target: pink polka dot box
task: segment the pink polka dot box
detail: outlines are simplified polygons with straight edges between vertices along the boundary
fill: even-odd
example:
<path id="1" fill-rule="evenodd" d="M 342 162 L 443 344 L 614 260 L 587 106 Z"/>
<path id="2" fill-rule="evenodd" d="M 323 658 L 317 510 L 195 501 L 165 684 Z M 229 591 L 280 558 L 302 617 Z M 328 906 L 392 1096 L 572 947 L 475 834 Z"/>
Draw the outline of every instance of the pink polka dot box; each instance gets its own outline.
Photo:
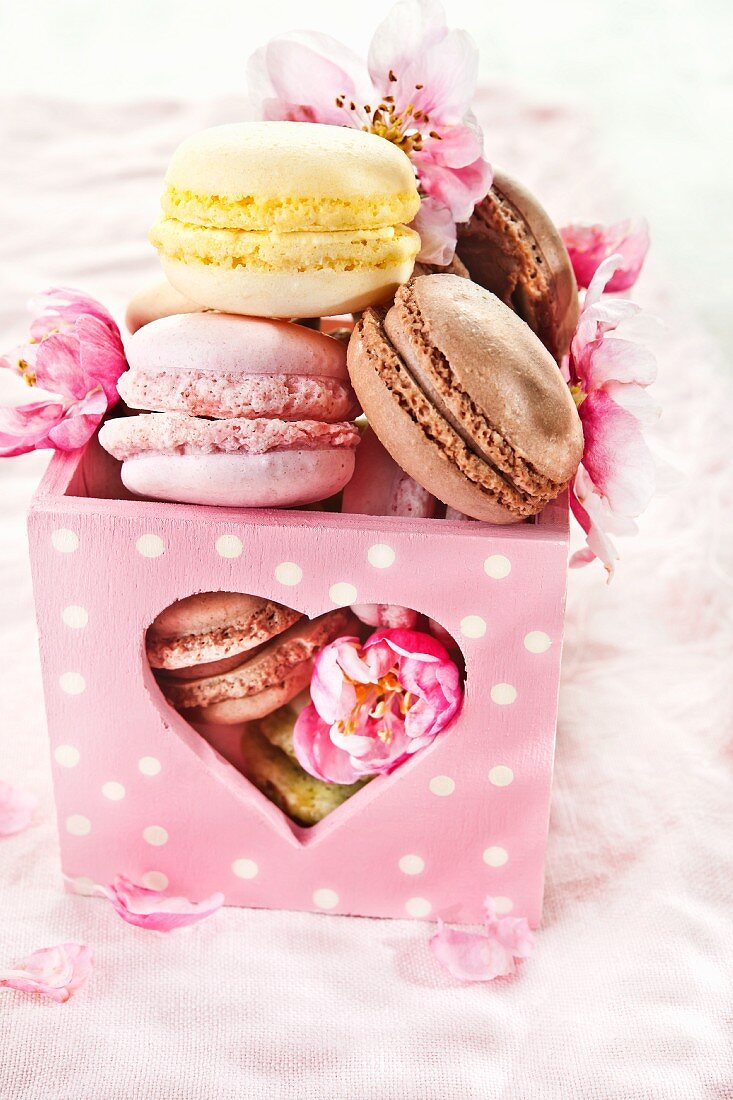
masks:
<path id="1" fill-rule="evenodd" d="M 220 890 L 230 905 L 469 923 L 482 921 L 484 898 L 493 895 L 498 910 L 540 920 L 558 691 L 567 564 L 567 509 L 564 501 L 553 503 L 536 521 L 504 528 L 476 522 L 348 515 L 313 511 L 240 510 L 132 500 L 121 487 L 117 464 L 93 441 L 81 452 L 55 454 L 30 510 L 29 529 L 63 868 L 67 889 L 85 894 L 123 874 L 139 883 L 197 900 Z M 378 775 L 316 824 L 298 824 L 238 770 L 232 752 L 214 737 L 206 738 L 165 700 L 146 658 L 146 629 L 166 606 L 193 593 L 220 591 L 256 594 L 313 618 L 346 604 L 391 603 L 416 610 L 442 626 L 457 643 L 465 669 L 464 702 L 455 720 L 428 745 L 390 773 Z"/>

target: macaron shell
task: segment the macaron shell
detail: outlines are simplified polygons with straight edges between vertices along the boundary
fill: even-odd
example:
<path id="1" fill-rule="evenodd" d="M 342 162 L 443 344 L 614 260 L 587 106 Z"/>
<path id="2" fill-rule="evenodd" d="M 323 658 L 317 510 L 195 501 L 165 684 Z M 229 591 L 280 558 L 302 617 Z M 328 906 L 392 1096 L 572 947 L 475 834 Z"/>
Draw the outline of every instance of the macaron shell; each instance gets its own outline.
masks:
<path id="1" fill-rule="evenodd" d="M 235 123 L 209 128 L 186 139 L 173 154 L 165 178 L 164 210 L 169 214 L 185 222 L 281 232 L 300 230 L 364 228 L 412 221 L 420 205 L 413 168 L 407 155 L 391 142 L 357 129 L 299 122 L 280 121 Z"/>
<path id="2" fill-rule="evenodd" d="M 301 618 L 299 612 L 263 597 L 240 593 L 217 591 L 192 594 L 170 605 L 159 614 L 148 629 L 146 637 L 146 650 L 149 662 L 153 668 L 174 670 L 204 662 L 215 662 L 253 649 L 282 632 Z"/>
<path id="3" fill-rule="evenodd" d="M 470 221 L 458 227 L 457 254 L 468 270 L 473 281 L 494 293 L 528 323 L 558 362 L 566 352 L 578 321 L 579 307 L 577 288 L 571 263 L 557 228 L 536 198 L 518 182 L 500 171 L 495 171 L 491 191 L 476 207 Z"/>
<path id="4" fill-rule="evenodd" d="M 318 332 L 287 322 L 215 313 L 169 317 L 149 323 L 128 342 L 127 354 L 130 368 L 118 381 L 118 391 L 130 408 L 183 413 L 214 418 L 259 417 L 304 420 L 338 421 L 353 418 L 359 409 L 347 375 L 344 345 Z"/>
<path id="5" fill-rule="evenodd" d="M 202 308 L 199 304 L 187 298 L 177 290 L 166 280 L 160 279 L 137 292 L 129 302 L 125 316 L 125 323 L 128 331 L 132 334 L 153 321 L 170 316 L 201 312 Z"/>
<path id="6" fill-rule="evenodd" d="M 450 459 L 442 447 L 431 441 L 374 368 L 374 358 L 389 352 L 389 347 L 380 346 L 374 315 L 366 314 L 355 330 L 349 346 L 348 358 L 354 384 L 369 421 L 385 447 L 401 467 L 440 500 L 477 519 L 496 524 L 520 523 L 524 516 L 515 512 L 466 477 Z"/>
<path id="7" fill-rule="evenodd" d="M 348 383 L 345 350 L 340 343 L 315 330 L 284 321 L 214 313 L 193 314 L 166 317 L 150 324 L 128 341 L 126 352 L 130 369 L 134 372 L 143 371 L 152 376 L 156 371 L 205 372 L 215 376 L 291 375 L 333 379 Z"/>
<path id="8" fill-rule="evenodd" d="M 204 505 L 243 508 L 265 508 L 294 507 L 323 500 L 340 491 L 352 476 L 354 465 L 354 451 L 349 449 L 275 451 L 262 454 L 221 454 L 144 455 L 124 461 L 121 470 L 123 485 L 137 495 L 151 499 Z"/>
<path id="9" fill-rule="evenodd" d="M 211 308 L 233 313 L 276 318 L 330 316 L 358 311 L 391 300 L 398 287 L 411 276 L 417 246 L 410 256 L 382 267 L 365 266 L 357 270 L 330 268 L 326 264 L 317 270 L 297 271 L 297 251 L 293 251 L 286 271 L 254 271 L 243 265 L 227 266 L 197 262 L 188 263 L 162 255 L 161 262 L 166 276 L 184 295 L 201 304 L 202 308 Z"/>
<path id="10" fill-rule="evenodd" d="M 554 360 L 525 323 L 495 296 L 471 282 L 449 274 L 418 278 L 400 292 L 384 323 L 387 335 L 408 364 L 411 357 L 427 366 L 434 348 L 445 363 L 450 376 L 441 396 L 481 445 L 480 424 L 486 421 L 516 454 L 526 460 L 539 475 L 562 486 L 574 475 L 583 451 L 582 429 L 574 400 Z M 486 449 L 493 443 L 487 438 Z"/>
<path id="11" fill-rule="evenodd" d="M 286 681 L 289 689 L 297 681 L 299 685 L 288 698 L 294 697 L 308 684 L 310 676 L 310 662 L 323 647 L 345 631 L 353 620 L 348 609 L 340 608 L 314 619 L 301 619 L 241 663 L 237 668 L 220 675 L 187 682 L 167 682 L 162 686 L 170 703 L 179 709 L 207 708 L 207 716 L 201 720 L 211 721 L 211 707 L 226 702 L 254 697 L 266 691 L 278 691 Z"/>
<path id="12" fill-rule="evenodd" d="M 186 714 L 195 722 L 202 722 L 218 725 L 236 725 L 242 722 L 248 722 L 263 718 L 286 704 L 310 683 L 313 667 L 313 660 L 308 660 L 287 673 L 278 684 L 245 697 L 228 699 L 211 705 L 194 708 Z"/>

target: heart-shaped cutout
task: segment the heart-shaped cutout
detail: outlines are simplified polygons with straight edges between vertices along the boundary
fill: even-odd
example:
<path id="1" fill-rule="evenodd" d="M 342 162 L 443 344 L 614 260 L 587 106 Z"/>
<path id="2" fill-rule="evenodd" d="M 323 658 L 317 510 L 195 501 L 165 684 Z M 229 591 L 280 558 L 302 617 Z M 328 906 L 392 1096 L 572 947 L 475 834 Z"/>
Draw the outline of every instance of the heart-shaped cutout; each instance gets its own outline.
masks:
<path id="1" fill-rule="evenodd" d="M 456 691 L 462 692 L 461 654 L 446 631 L 413 610 L 387 604 L 336 608 L 312 619 L 296 610 L 263 597 L 242 593 L 219 591 L 193 594 L 165 608 L 148 628 L 144 644 L 147 658 L 163 697 L 218 754 L 284 814 L 296 835 L 331 814 L 373 779 L 371 774 L 348 775 L 349 782 L 333 781 L 341 775 L 319 776 L 314 756 L 304 760 L 302 731 L 296 744 L 296 723 L 301 731 L 323 724 L 311 701 L 310 688 L 316 658 L 328 647 L 333 652 L 343 639 L 351 639 L 345 650 L 347 663 L 361 660 L 362 644 L 378 635 L 398 639 L 428 639 L 419 649 L 435 644 L 427 630 L 453 648 Z M 404 688 L 394 670 L 408 656 L 399 645 L 393 650 L 383 646 L 371 684 L 356 663 L 347 674 L 336 672 L 338 690 L 348 692 L 355 718 L 340 723 L 348 746 L 357 743 L 365 727 L 381 721 L 378 749 L 388 748 L 396 726 L 403 735 L 409 709 L 424 702 L 408 668 Z M 328 662 L 332 670 L 340 668 L 335 653 Z M 374 772 L 393 770 L 378 763 Z"/>

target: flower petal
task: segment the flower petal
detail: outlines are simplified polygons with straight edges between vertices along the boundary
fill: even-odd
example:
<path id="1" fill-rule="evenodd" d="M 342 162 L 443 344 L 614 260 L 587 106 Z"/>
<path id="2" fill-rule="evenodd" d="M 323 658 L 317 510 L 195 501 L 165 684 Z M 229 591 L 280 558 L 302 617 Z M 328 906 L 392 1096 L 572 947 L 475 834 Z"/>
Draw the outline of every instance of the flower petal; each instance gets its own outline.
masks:
<path id="1" fill-rule="evenodd" d="M 433 198 L 423 196 L 418 213 L 410 226 L 419 233 L 421 241 L 421 248 L 418 258 L 418 262 L 443 266 L 449 264 L 454 255 L 457 239 L 455 219 L 446 205 Z"/>
<path id="2" fill-rule="evenodd" d="M 87 980 L 93 967 L 92 951 L 86 946 L 71 941 L 54 946 L 37 950 L 16 967 L 0 972 L 0 986 L 47 997 L 59 1003 L 67 1001 Z"/>
<path id="3" fill-rule="evenodd" d="M 453 977 L 466 982 L 486 982 L 513 972 L 515 968 L 514 960 L 511 950 L 495 939 L 482 932 L 475 932 L 448 928 L 440 921 L 438 931 L 430 938 L 429 945 L 438 961 Z"/>
<path id="4" fill-rule="evenodd" d="M 42 449 L 52 446 L 49 437 L 50 431 L 62 421 L 64 414 L 64 407 L 62 403 L 53 401 L 42 401 L 14 407 L 0 407 L 0 457 L 10 457 L 30 452 L 35 449 Z"/>
<path id="5" fill-rule="evenodd" d="M 585 441 L 583 464 L 594 485 L 607 500 L 612 511 L 622 516 L 637 516 L 642 512 L 653 495 L 655 482 L 654 464 L 637 419 L 629 412 L 621 407 L 604 391 L 598 391 L 589 395 L 579 407 Z"/>
<path id="6" fill-rule="evenodd" d="M 118 402 L 117 382 L 127 366 L 123 345 L 118 331 L 112 331 L 98 318 L 91 316 L 82 316 L 77 320 L 74 331 L 79 342 L 82 372 L 87 392 L 99 385 L 107 398 L 107 407 L 113 407 Z"/>
<path id="7" fill-rule="evenodd" d="M 331 740 L 329 726 L 320 717 L 314 706 L 310 704 L 301 711 L 295 723 L 293 737 L 293 748 L 299 763 L 308 773 L 325 782 L 348 784 L 355 782 L 363 773 L 355 769 L 348 753 L 335 746 Z"/>
<path id="8" fill-rule="evenodd" d="M 107 408 L 107 398 L 101 389 L 97 389 L 82 400 L 71 405 L 61 421 L 48 432 L 49 444 L 59 450 L 69 451 L 83 447 L 93 435 Z"/>
<path id="9" fill-rule="evenodd" d="M 376 96 L 365 65 L 358 56 L 329 36 L 315 32 L 297 31 L 276 37 L 252 55 L 248 64 L 247 74 L 250 102 L 255 112 L 268 120 L 284 120 L 305 121 L 360 128 L 365 122 L 361 108 L 375 100 Z M 336 107 L 336 98 L 343 95 L 347 101 L 345 108 Z M 349 110 L 349 101 L 355 102 L 356 111 Z"/>
<path id="10" fill-rule="evenodd" d="M 469 219 L 477 202 L 485 196 L 491 185 L 492 179 L 492 170 L 487 161 L 480 157 L 470 164 L 459 168 L 447 167 L 436 160 L 432 155 L 432 149 L 429 147 L 420 152 L 415 153 L 412 158 L 418 172 L 422 189 L 426 194 L 449 208 L 456 222 L 464 222 Z"/>
<path id="11" fill-rule="evenodd" d="M 123 875 L 118 875 L 110 885 L 101 889 L 120 917 L 128 923 L 144 929 L 167 932 L 196 923 L 213 914 L 224 904 L 224 894 L 217 892 L 196 904 L 181 896 L 168 896 L 162 891 L 151 890 L 138 885 Z"/>
<path id="12" fill-rule="evenodd" d="M 584 357 L 580 377 L 581 384 L 587 393 L 599 389 L 609 382 L 634 383 L 640 386 L 648 386 L 655 381 L 657 373 L 656 359 L 649 350 L 638 344 L 612 336 L 608 336 L 595 342 Z"/>
<path id="13" fill-rule="evenodd" d="M 111 315 L 99 301 L 83 292 L 70 288 L 54 287 L 30 299 L 29 308 L 35 315 L 30 327 L 31 338 L 35 341 L 41 341 L 54 332 L 73 328 L 78 318 L 85 316 L 96 318 L 112 333 L 119 337 L 119 330 Z"/>
<path id="14" fill-rule="evenodd" d="M 598 223 L 592 225 L 574 224 L 563 227 L 560 231 L 570 257 L 579 287 L 588 287 L 602 261 L 613 254 L 620 255 L 621 261 L 605 287 L 608 292 L 618 292 L 632 287 L 638 278 L 650 245 L 648 225 L 644 219 L 635 222 L 627 220 L 608 226 Z"/>
<path id="15" fill-rule="evenodd" d="M 12 835 L 23 830 L 30 824 L 38 804 L 38 799 L 31 793 L 0 780 L 0 836 Z"/>

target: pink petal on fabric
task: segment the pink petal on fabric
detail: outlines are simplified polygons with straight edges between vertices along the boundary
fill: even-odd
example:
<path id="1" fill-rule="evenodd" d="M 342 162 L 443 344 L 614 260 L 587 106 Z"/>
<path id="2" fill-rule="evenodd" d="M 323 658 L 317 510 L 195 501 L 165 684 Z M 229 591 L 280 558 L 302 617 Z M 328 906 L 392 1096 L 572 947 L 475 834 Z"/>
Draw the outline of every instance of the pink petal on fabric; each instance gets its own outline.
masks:
<path id="1" fill-rule="evenodd" d="M 0 780 L 0 836 L 12 835 L 26 829 L 31 822 L 38 805 L 38 799 L 31 793 Z"/>
<path id="2" fill-rule="evenodd" d="M 608 226 L 598 223 L 592 225 L 572 224 L 562 228 L 560 232 L 569 254 L 579 287 L 588 287 L 602 261 L 615 253 L 622 260 L 606 286 L 607 292 L 616 292 L 628 289 L 634 285 L 642 268 L 650 243 L 648 224 L 644 219 L 637 221 L 627 220 Z"/>
<path id="3" fill-rule="evenodd" d="M 475 932 L 448 928 L 440 921 L 439 930 L 430 938 L 429 945 L 439 963 L 454 977 L 463 982 L 487 982 L 514 972 L 515 964 L 512 952 L 494 938 L 483 932 Z"/>
<path id="4" fill-rule="evenodd" d="M 447 265 L 454 256 L 457 240 L 457 231 L 454 217 L 448 207 L 438 200 L 423 196 L 418 213 L 411 223 L 411 228 L 420 234 L 421 246 L 417 261 L 425 264 Z"/>
<path id="5" fill-rule="evenodd" d="M 37 950 L 15 968 L 0 971 L 0 987 L 41 995 L 63 1004 L 86 982 L 92 971 L 93 959 L 91 950 L 85 945 L 69 942 Z"/>
<path id="6" fill-rule="evenodd" d="M 101 889 L 121 918 L 134 926 L 149 930 L 167 932 L 196 923 L 215 913 L 224 904 L 224 894 L 217 892 L 199 902 L 191 902 L 187 898 L 178 896 L 167 896 L 164 892 L 145 888 L 136 884 L 126 877 L 119 874 L 110 885 Z"/>
<path id="7" fill-rule="evenodd" d="M 623 516 L 637 516 L 644 510 L 654 492 L 655 482 L 654 463 L 637 419 L 630 413 L 620 407 L 605 391 L 598 391 L 589 395 L 578 408 L 583 427 L 585 446 L 582 462 L 594 485 L 607 500 L 612 511 Z"/>

